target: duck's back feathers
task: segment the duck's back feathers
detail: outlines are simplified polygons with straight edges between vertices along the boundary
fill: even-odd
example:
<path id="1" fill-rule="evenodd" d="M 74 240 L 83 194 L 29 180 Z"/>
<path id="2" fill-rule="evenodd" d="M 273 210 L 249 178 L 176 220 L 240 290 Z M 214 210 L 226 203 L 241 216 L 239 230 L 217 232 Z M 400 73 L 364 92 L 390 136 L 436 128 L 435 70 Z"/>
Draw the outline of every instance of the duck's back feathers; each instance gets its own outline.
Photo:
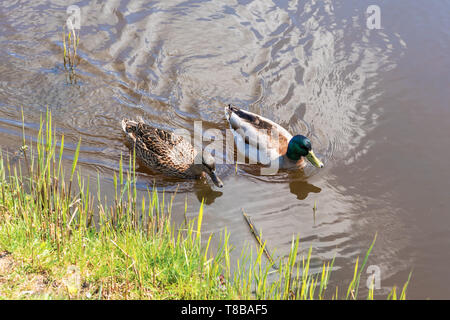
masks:
<path id="1" fill-rule="evenodd" d="M 254 113 L 240 109 L 229 104 L 225 109 L 225 115 L 230 124 L 236 143 L 238 151 L 243 154 L 247 154 L 250 160 L 266 164 L 286 154 L 289 142 L 292 136 L 287 130 L 270 120 Z"/>
<path id="2" fill-rule="evenodd" d="M 125 119 L 122 122 L 122 128 L 126 135 L 130 143 L 136 147 L 136 156 L 142 160 L 147 166 L 171 175 L 187 177 L 190 175 L 189 170 L 194 162 L 195 152 L 193 147 L 186 139 L 171 132 L 149 126 L 142 121 L 137 121 Z"/>
<path id="3" fill-rule="evenodd" d="M 232 120 L 230 122 L 231 123 L 235 122 L 233 120 L 238 119 L 246 122 L 252 124 L 253 127 L 259 130 L 271 130 L 275 124 L 271 121 L 251 112 L 243 110 L 229 104 L 226 108 L 226 115 L 228 120 Z M 235 115 L 236 117 L 232 116 Z"/>

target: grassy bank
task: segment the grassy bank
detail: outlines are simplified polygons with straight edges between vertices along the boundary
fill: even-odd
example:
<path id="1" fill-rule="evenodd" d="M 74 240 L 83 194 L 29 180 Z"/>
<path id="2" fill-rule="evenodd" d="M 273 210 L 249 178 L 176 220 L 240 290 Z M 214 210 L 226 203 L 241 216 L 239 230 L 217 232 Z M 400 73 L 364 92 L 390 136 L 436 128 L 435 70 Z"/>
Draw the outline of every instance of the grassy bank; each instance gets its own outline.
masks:
<path id="1" fill-rule="evenodd" d="M 46 120 L 42 121 L 36 144 L 26 145 L 27 141 L 23 141 L 20 160 L 13 166 L 6 155 L 1 155 L 0 164 L 0 297 L 4 299 L 222 299 L 320 299 L 324 298 L 339 299 L 373 298 L 373 290 L 365 297 L 358 297 L 361 276 L 373 243 L 361 263 L 356 262 L 353 280 L 339 288 L 329 288 L 328 284 L 334 261 L 323 263 L 322 273 L 311 275 L 309 268 L 312 250 L 298 262 L 299 239 L 293 241 L 289 257 L 265 263 L 263 246 L 256 253 L 248 250 L 242 253 L 232 273 L 230 255 L 231 247 L 226 231 L 219 236 L 221 243 L 217 250 L 209 250 L 212 235 L 206 240 L 201 238 L 203 210 L 202 203 L 197 219 L 191 220 L 176 228 L 171 221 L 171 211 L 185 208 L 172 208 L 173 197 L 168 197 L 154 189 L 148 191 L 147 195 L 138 202 L 135 184 L 134 163 L 130 160 L 131 172 L 124 172 L 122 162 L 119 171 L 114 177 L 115 198 L 107 202 L 101 194 L 97 176 L 98 192 L 90 191 L 89 181 L 83 180 L 77 169 L 80 143 L 77 147 L 69 173 L 63 171 L 64 136 L 58 141 L 51 124 L 51 116 L 47 115 Z M 407 282 L 402 288 L 392 288 L 389 299 L 405 298 Z"/>

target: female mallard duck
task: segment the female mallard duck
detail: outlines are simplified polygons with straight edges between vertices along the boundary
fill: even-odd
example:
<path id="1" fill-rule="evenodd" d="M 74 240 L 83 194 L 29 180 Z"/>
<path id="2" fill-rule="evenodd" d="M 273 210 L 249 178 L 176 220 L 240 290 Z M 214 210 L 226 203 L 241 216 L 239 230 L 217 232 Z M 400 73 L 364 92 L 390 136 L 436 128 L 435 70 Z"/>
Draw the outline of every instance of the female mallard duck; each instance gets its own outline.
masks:
<path id="1" fill-rule="evenodd" d="M 304 157 L 315 166 L 321 168 L 325 165 L 317 158 L 312 150 L 311 141 L 306 137 L 302 135 L 293 136 L 284 128 L 270 120 L 259 115 L 243 110 L 229 104 L 225 109 L 225 115 L 229 123 L 235 139 L 238 151 L 242 154 L 248 153 L 248 157 L 250 161 L 266 164 L 275 165 L 281 169 L 287 169 L 297 167 L 304 167 L 306 164 L 303 157 Z"/>
<path id="2" fill-rule="evenodd" d="M 215 161 L 211 154 L 207 152 L 202 152 L 201 162 L 196 160 L 200 160 L 195 149 L 186 139 L 173 133 L 152 127 L 144 123 L 142 119 L 137 121 L 122 119 L 122 128 L 125 133 L 130 144 L 136 148 L 136 157 L 143 161 L 144 164 L 150 168 L 165 174 L 182 178 L 193 179 L 203 177 L 208 174 L 216 186 L 223 187 L 222 181 L 217 177 L 215 169 Z"/>

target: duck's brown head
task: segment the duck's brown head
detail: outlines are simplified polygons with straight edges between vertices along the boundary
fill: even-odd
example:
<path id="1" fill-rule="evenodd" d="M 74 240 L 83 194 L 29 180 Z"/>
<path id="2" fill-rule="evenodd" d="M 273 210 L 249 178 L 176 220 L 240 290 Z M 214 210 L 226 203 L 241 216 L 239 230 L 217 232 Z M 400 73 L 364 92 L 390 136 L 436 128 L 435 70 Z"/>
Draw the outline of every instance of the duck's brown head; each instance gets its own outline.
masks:
<path id="1" fill-rule="evenodd" d="M 203 150 L 202 154 L 201 163 L 195 164 L 194 166 L 194 170 L 198 176 L 202 176 L 209 175 L 214 184 L 218 187 L 221 188 L 223 187 L 223 183 L 216 173 L 216 169 L 215 160 L 213 156 L 208 152 Z"/>

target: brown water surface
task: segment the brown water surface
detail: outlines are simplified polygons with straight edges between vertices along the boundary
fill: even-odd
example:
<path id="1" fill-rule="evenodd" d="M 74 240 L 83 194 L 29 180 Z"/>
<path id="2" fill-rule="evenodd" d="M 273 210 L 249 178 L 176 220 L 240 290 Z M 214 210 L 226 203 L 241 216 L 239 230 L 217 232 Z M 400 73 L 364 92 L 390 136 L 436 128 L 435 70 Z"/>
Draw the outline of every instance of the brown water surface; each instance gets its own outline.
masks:
<path id="1" fill-rule="evenodd" d="M 240 166 L 236 173 L 234 164 L 220 164 L 217 169 L 225 185 L 221 190 L 202 183 L 168 178 L 140 167 L 138 181 L 141 194 L 154 183 L 170 193 L 179 188 L 174 205 L 174 219 L 181 221 L 186 198 L 189 217 L 196 217 L 202 197 L 206 197 L 204 231 L 218 233 L 226 227 L 237 256 L 245 245 L 256 246 L 241 213 L 241 207 L 248 213 L 276 256 L 288 254 L 293 235 L 300 235 L 302 254 L 312 245 L 313 265 L 317 267 L 336 256 L 331 286 L 345 287 L 351 279 L 356 256 L 363 256 L 377 232 L 377 242 L 368 263 L 381 269 L 381 288 L 374 293 L 381 297 L 394 285 L 402 285 L 413 270 L 408 298 L 450 298 L 450 171 L 447 166 L 450 155 L 450 38 L 450 2 L 441 0 L 427 1 L 322 1 L 254 0 L 214 1 L 200 0 L 174 1 L 81 1 L 74 3 L 81 8 L 81 35 L 77 84 L 68 84 L 62 60 L 62 26 L 67 18 L 68 3 L 63 1 L 21 1 L 3 0 L 0 5 L 0 146 L 13 154 L 21 143 L 20 107 L 24 108 L 27 136 L 35 139 L 41 113 L 50 108 L 58 132 L 65 135 L 67 166 L 80 135 L 82 140 L 80 164 L 84 177 L 100 175 L 103 192 L 111 196 L 113 174 L 118 171 L 120 155 L 127 161 L 128 150 L 120 128 L 120 119 L 141 116 L 150 124 L 172 130 L 181 128 L 193 131 L 195 121 L 202 121 L 203 130 L 214 128 L 224 133 L 228 127 L 224 117 L 222 104 L 231 103 L 270 118 L 294 134 L 301 133 L 310 137 L 317 155 L 325 162 L 325 168 L 320 170 L 309 166 L 302 172 L 281 172 L 274 176 L 260 176 L 254 166 Z M 366 8 L 375 3 L 381 8 L 381 30 L 366 27 Z M 314 218 L 313 209 L 315 202 L 318 207 Z"/>

